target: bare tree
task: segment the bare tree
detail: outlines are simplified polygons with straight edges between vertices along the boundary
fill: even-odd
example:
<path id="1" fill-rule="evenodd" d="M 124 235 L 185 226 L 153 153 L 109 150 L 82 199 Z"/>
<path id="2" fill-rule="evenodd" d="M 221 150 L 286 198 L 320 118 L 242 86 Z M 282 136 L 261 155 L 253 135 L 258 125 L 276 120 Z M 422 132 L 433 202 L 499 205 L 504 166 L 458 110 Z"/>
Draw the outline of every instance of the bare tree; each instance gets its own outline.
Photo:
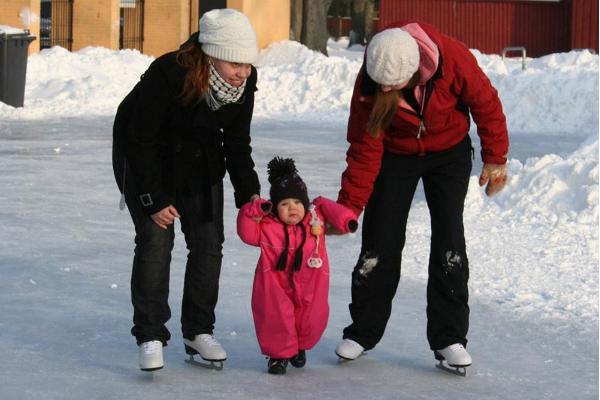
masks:
<path id="1" fill-rule="evenodd" d="M 375 15 L 375 0 L 352 0 L 351 17 L 351 28 L 349 45 L 358 44 L 365 44 L 370 38 L 373 32 L 373 19 Z"/>
<path id="2" fill-rule="evenodd" d="M 291 8 L 290 31 L 290 39 L 298 41 L 301 41 L 303 13 L 303 0 L 291 0 Z"/>
<path id="3" fill-rule="evenodd" d="M 369 41 L 373 33 L 375 27 L 373 22 L 375 15 L 375 0 L 367 0 L 365 5 L 364 14 L 364 24 L 365 30 L 364 28 L 365 38 L 364 36 L 365 41 Z"/>
<path id="4" fill-rule="evenodd" d="M 294 40 L 298 40 L 303 44 L 309 48 L 327 55 L 327 41 L 329 38 L 329 33 L 327 27 L 327 14 L 330 6 L 333 0 L 291 0 L 291 36 Z M 297 26 L 301 26 L 300 30 Z"/>
<path id="5" fill-rule="evenodd" d="M 356 44 L 361 44 L 361 45 L 365 43 L 365 7 L 367 0 L 353 0 L 351 10 L 351 27 L 349 41 L 349 46 Z"/>

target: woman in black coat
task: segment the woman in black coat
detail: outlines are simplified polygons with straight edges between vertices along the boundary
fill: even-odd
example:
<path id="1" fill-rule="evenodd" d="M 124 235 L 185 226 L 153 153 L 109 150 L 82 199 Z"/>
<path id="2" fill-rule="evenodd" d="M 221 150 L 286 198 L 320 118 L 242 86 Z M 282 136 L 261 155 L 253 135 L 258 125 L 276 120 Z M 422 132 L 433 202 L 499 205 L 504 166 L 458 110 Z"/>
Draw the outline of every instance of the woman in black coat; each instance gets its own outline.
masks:
<path id="1" fill-rule="evenodd" d="M 155 370 L 163 367 L 162 351 L 171 335 L 165 325 L 171 314 L 168 302 L 170 261 L 174 240 L 174 220 L 179 217 L 189 252 L 185 275 L 181 321 L 186 352 L 191 355 L 198 354 L 207 361 L 224 361 L 227 353 L 213 336 L 222 254 L 223 234 L 223 178 L 227 170 L 234 189 L 237 208 L 259 195 L 260 186 L 251 155 L 250 130 L 257 76 L 255 68 L 251 65 L 257 58 L 256 36 L 248 19 L 240 12 L 229 9 L 208 11 L 200 20 L 200 32 L 195 34 L 175 52 L 168 53 L 155 60 L 119 106 L 114 124 L 113 163 L 116 179 L 132 218 L 136 231 L 131 290 L 134 312 L 132 334 L 137 338 L 141 370 Z"/>

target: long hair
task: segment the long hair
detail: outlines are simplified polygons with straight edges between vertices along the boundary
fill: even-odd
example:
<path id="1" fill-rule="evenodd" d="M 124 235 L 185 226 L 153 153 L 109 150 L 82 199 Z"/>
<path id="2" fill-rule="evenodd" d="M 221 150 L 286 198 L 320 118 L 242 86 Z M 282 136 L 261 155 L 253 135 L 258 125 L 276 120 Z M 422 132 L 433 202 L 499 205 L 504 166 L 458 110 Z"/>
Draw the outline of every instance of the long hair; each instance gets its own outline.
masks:
<path id="1" fill-rule="evenodd" d="M 177 53 L 176 58 L 178 64 L 187 69 L 180 98 L 185 105 L 190 105 L 199 101 L 206 96 L 209 90 L 209 61 L 208 57 L 202 50 L 200 44 L 196 41 L 190 41 L 182 46 Z"/>
<path id="2" fill-rule="evenodd" d="M 382 85 L 378 84 L 375 95 L 374 104 L 367 123 L 367 131 L 371 136 L 376 137 L 378 136 L 380 132 L 386 130 L 389 126 L 397 110 L 399 103 L 403 97 L 402 90 L 391 90 L 386 92 L 382 91 Z M 416 86 L 420 79 L 420 75 L 418 71 L 411 78 L 405 88 L 412 89 Z"/>

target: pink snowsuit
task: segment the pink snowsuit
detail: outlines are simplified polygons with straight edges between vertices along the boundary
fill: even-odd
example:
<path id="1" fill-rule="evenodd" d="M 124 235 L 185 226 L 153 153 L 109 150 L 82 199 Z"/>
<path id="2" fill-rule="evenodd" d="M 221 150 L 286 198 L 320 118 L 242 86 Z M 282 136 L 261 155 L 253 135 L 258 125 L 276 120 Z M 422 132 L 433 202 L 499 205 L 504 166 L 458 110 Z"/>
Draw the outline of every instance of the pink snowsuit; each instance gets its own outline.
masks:
<path id="1" fill-rule="evenodd" d="M 240 209 L 237 220 L 237 228 L 240 238 L 247 244 L 260 247 L 261 253 L 256 267 L 252 295 L 252 308 L 257 338 L 263 354 L 272 358 L 288 359 L 297 354 L 299 350 L 308 350 L 315 346 L 326 328 L 329 312 L 328 298 L 329 284 L 329 265 L 324 236 L 325 222 L 329 223 L 344 233 L 355 231 L 358 225 L 353 212 L 331 200 L 319 196 L 313 202 L 316 214 L 323 224 L 323 232 L 320 236 L 318 253 L 322 261 L 322 266 L 318 268 L 308 266 L 308 260 L 314 253 L 318 238 L 310 232 L 311 213 L 307 209 L 304 219 L 296 225 L 286 225 L 270 212 L 272 205 L 267 200 L 261 199 L 246 204 Z M 276 264 L 285 246 L 284 228 L 288 231 L 289 241 L 287 263 L 284 271 L 276 271 Z M 294 271 L 294 261 L 297 248 L 302 242 L 302 229 L 305 229 L 306 237 L 302 252 L 302 262 L 299 270 Z M 259 223 L 252 218 L 261 217 Z"/>

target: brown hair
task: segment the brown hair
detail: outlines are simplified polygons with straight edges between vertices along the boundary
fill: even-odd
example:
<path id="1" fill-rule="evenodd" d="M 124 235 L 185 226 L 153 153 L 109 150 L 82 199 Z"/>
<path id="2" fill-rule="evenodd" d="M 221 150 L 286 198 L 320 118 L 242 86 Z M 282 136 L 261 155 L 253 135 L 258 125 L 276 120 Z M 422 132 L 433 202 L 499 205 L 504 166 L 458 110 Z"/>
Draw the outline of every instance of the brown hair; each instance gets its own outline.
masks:
<path id="1" fill-rule="evenodd" d="M 208 93 L 209 87 L 209 60 L 207 55 L 203 52 L 199 43 L 195 41 L 190 41 L 182 46 L 176 56 L 177 63 L 188 70 L 184 79 L 183 88 L 180 97 L 185 105 L 189 105 L 202 99 Z"/>
<path id="2" fill-rule="evenodd" d="M 396 90 L 391 90 L 387 92 L 383 92 L 380 85 L 378 85 L 373 108 L 372 108 L 369 119 L 367 123 L 367 132 L 373 137 L 377 137 L 381 131 L 388 128 L 394 115 L 395 114 L 402 95 L 400 91 Z"/>
<path id="3" fill-rule="evenodd" d="M 369 134 L 373 137 L 377 137 L 381 131 L 383 131 L 388 128 L 396 112 L 400 101 L 403 97 L 401 90 L 392 90 L 385 92 L 382 91 L 382 85 L 378 84 L 374 99 L 374 104 L 370 114 L 366 129 Z M 418 71 L 411 78 L 405 88 L 411 89 L 415 87 L 420 80 L 420 75 Z"/>

